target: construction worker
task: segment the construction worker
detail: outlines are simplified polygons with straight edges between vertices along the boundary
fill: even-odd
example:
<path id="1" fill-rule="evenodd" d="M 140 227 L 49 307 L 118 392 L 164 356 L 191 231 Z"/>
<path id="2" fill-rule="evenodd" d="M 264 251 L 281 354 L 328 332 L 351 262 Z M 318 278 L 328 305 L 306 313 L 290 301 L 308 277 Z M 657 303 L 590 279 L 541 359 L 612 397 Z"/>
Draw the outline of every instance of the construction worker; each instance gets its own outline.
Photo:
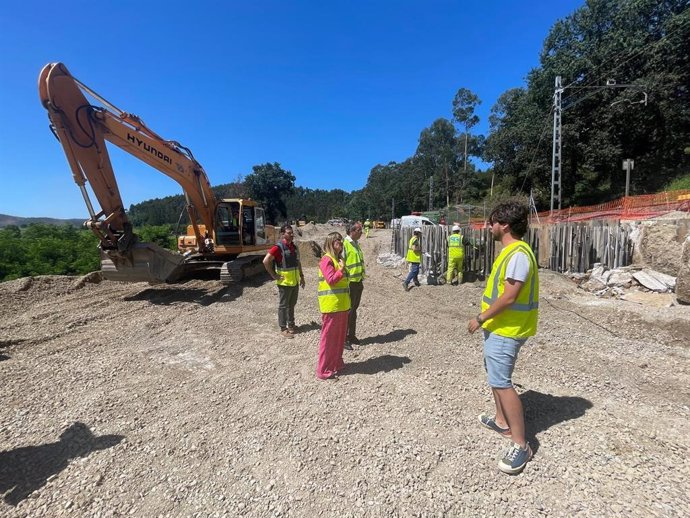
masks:
<path id="1" fill-rule="evenodd" d="M 368 238 L 369 238 L 369 234 L 371 227 L 371 221 L 367 218 L 364 223 L 365 237 Z"/>
<path id="2" fill-rule="evenodd" d="M 406 257 L 406 261 L 409 263 L 410 271 L 405 281 L 403 281 L 403 286 L 406 292 L 411 289 L 410 282 L 414 281 L 415 286 L 419 287 L 420 285 L 418 278 L 421 260 L 422 242 L 421 240 L 422 236 L 421 228 L 417 227 L 413 230 L 413 235 L 409 241 L 408 245 L 408 249 Z"/>
<path id="3" fill-rule="evenodd" d="M 285 223 L 280 229 L 281 239 L 268 252 L 263 260 L 264 267 L 269 274 L 276 282 L 279 292 L 278 318 L 281 335 L 287 339 L 293 339 L 296 332 L 295 317 L 294 310 L 298 299 L 299 287 L 305 288 L 305 282 L 298 250 L 294 243 L 294 232 L 292 226 Z"/>
<path id="4" fill-rule="evenodd" d="M 498 462 L 499 469 L 504 473 L 515 474 L 521 471 L 532 456 L 532 450 L 526 440 L 523 407 L 512 382 L 512 373 L 521 347 L 537 330 L 539 295 L 538 263 L 530 246 L 520 238 L 527 232 L 529 210 L 526 205 L 513 201 L 500 203 L 492 212 L 489 219 L 493 240 L 502 242 L 503 248 L 493 264 L 482 299 L 481 314 L 468 322 L 468 332 L 473 333 L 481 327 L 484 334 L 484 363 L 496 408 L 494 416 L 483 414 L 479 416 L 480 423 L 485 427 L 511 439 L 512 443 Z"/>
<path id="5" fill-rule="evenodd" d="M 453 225 L 452 232 L 448 237 L 448 267 L 446 275 L 446 280 L 448 284 L 457 285 L 462 282 L 463 274 L 464 250 L 463 237 L 460 233 L 460 227 L 457 225 Z M 456 270 L 457 272 L 457 280 L 453 281 Z"/>
<path id="6" fill-rule="evenodd" d="M 364 255 L 358 241 L 362 234 L 362 224 L 359 222 L 347 223 L 346 230 L 347 234 L 344 241 L 343 255 L 345 262 L 345 266 L 348 272 L 350 293 L 351 306 L 349 312 L 347 336 L 344 349 L 353 350 L 352 344 L 359 344 L 360 342 L 356 335 L 357 311 L 360 303 L 363 290 L 363 281 L 365 274 Z"/>

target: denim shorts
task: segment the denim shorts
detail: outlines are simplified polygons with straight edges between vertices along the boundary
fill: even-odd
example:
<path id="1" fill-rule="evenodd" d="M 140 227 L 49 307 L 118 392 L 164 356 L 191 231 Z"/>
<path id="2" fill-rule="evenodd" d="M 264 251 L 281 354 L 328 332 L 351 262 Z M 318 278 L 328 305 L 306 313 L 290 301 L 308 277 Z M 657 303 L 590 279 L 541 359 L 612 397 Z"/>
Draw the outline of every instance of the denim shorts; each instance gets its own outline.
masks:
<path id="1" fill-rule="evenodd" d="M 484 364 L 488 377 L 489 385 L 493 388 L 512 388 L 512 374 L 521 347 L 526 341 L 526 339 L 517 339 L 501 336 L 484 330 Z"/>

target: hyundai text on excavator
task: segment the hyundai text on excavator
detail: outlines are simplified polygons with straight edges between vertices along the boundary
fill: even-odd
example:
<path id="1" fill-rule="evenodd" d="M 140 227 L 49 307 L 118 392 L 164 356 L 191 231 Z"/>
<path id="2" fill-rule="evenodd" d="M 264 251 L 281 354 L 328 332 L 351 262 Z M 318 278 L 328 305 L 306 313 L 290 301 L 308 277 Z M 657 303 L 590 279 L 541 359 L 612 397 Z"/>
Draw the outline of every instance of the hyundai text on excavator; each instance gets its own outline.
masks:
<path id="1" fill-rule="evenodd" d="M 39 76 L 38 88 L 41 101 L 48 112 L 50 127 L 62 145 L 75 182 L 79 186 L 90 216 L 85 225 L 98 237 L 101 254 L 101 269 L 105 279 L 123 281 L 174 282 L 198 272 L 219 272 L 220 278 L 226 284 L 263 271 L 262 256 L 255 253 L 269 249 L 275 242 L 275 228 L 265 223 L 264 211 L 255 201 L 244 199 L 216 199 L 205 171 L 189 150 L 178 142 L 164 139 L 147 127 L 138 116 L 120 110 L 73 77 L 61 62 L 45 65 Z M 189 222 L 186 235 L 178 237 L 178 254 L 151 243 L 139 242 L 125 211 L 106 145 L 106 139 L 179 183 L 184 191 Z M 96 213 L 86 187 L 88 181 L 101 209 Z M 85 93 L 104 105 L 94 106 L 88 102 Z"/>

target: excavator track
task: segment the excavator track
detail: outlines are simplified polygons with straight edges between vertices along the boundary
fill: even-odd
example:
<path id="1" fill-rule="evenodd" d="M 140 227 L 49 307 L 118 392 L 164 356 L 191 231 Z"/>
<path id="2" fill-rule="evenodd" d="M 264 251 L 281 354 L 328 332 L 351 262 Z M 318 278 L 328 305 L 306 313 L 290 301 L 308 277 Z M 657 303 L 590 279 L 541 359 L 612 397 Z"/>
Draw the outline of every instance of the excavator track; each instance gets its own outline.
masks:
<path id="1" fill-rule="evenodd" d="M 220 280 L 226 286 L 231 284 L 240 282 L 265 271 L 263 264 L 263 256 L 259 255 L 247 255 L 227 262 L 222 265 L 220 272 Z"/>

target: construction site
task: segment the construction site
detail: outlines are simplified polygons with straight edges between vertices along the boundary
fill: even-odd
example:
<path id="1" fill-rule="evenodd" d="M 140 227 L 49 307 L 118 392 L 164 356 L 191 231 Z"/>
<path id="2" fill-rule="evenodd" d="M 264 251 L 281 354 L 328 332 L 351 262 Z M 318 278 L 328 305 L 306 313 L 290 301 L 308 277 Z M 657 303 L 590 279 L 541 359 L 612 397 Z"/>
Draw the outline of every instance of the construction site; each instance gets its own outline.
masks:
<path id="1" fill-rule="evenodd" d="M 408 268 L 394 251 L 392 230 L 377 229 L 361 241 L 366 260 L 365 287 L 358 322 L 359 345 L 345 353 L 346 368 L 336 382 L 316 379 L 315 371 L 321 319 L 316 298 L 318 257 L 312 252 L 336 226 L 307 224 L 296 236 L 307 281 L 296 306 L 297 333 L 294 340 L 282 340 L 276 322 L 277 288 L 266 274 L 226 286 L 219 281 L 195 280 L 170 284 L 125 283 L 103 280 L 100 271 L 83 277 L 34 277 L 2 283 L 0 371 L 5 388 L 0 420 L 0 486 L 4 495 L 0 508 L 2 516 L 479 516 L 683 516 L 690 494 L 687 423 L 690 416 L 690 306 L 679 304 L 673 289 L 653 291 L 631 277 L 642 270 L 673 275 L 682 265 L 683 246 L 688 247 L 682 213 L 640 226 L 627 282 L 606 286 L 612 275 L 592 269 L 580 274 L 541 269 L 540 321 L 537 335 L 523 348 L 513 378 L 525 408 L 527 435 L 535 456 L 520 476 L 499 474 L 495 459 L 506 440 L 480 426 L 476 416 L 493 408 L 483 366 L 481 337 L 467 333 L 467 322 L 477 313 L 483 287 L 480 275 L 457 286 L 425 284 L 406 292 L 400 287 Z"/>

